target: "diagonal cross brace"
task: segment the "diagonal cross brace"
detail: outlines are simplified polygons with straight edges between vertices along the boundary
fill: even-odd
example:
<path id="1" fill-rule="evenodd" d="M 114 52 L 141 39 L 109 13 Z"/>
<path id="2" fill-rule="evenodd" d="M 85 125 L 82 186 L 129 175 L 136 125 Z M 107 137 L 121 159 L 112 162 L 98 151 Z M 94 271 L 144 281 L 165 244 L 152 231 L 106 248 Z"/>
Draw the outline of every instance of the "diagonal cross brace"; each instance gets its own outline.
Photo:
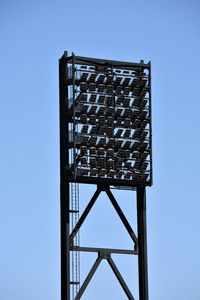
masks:
<path id="1" fill-rule="evenodd" d="M 107 188 L 106 192 L 112 204 L 121 220 L 128 232 L 131 238 L 134 242 L 137 249 L 138 244 L 138 240 L 132 228 L 124 214 L 120 207 L 115 198 L 109 188 L 108 190 Z"/>
<path id="2" fill-rule="evenodd" d="M 129 300 L 134 300 L 134 298 L 128 287 L 123 278 L 117 267 L 111 257 L 110 253 L 104 252 L 99 252 L 98 257 L 92 267 L 87 276 L 80 289 L 75 298 L 75 300 L 79 300 L 82 296 L 91 280 L 96 271 L 100 264 L 102 260 L 102 259 L 106 259 L 111 268 L 119 282 L 126 295 Z"/>
<path id="3" fill-rule="evenodd" d="M 111 255 L 107 260 L 111 268 L 118 280 L 120 284 L 123 289 L 129 300 L 134 300 L 134 298 L 128 287 L 125 282 L 122 276 L 114 262 L 111 257 Z"/>
<path id="4" fill-rule="evenodd" d="M 138 240 L 132 228 L 124 214 L 120 207 L 115 198 L 110 190 L 111 189 L 105 189 L 105 191 L 107 194 L 112 204 L 121 220 L 128 232 L 132 240 L 134 241 L 135 245 L 135 249 L 139 248 L 138 247 Z M 102 190 L 99 188 L 98 187 L 85 209 L 76 225 L 72 231 L 70 235 L 70 240 L 73 241 L 73 239 L 76 235 L 83 223 L 89 213 L 96 201 Z"/>
<path id="5" fill-rule="evenodd" d="M 92 278 L 97 269 L 100 264 L 102 260 L 102 257 L 98 256 L 98 257 L 92 267 L 86 278 L 81 287 L 75 298 L 75 300 L 79 300 L 82 296 L 84 292 Z"/>
<path id="6" fill-rule="evenodd" d="M 101 192 L 101 190 L 99 189 L 97 189 L 88 204 L 81 216 L 79 220 L 76 225 L 72 231 L 70 235 L 70 240 L 72 241 L 73 239 L 76 235 L 83 223 L 87 216 L 94 204 L 98 197 Z"/>

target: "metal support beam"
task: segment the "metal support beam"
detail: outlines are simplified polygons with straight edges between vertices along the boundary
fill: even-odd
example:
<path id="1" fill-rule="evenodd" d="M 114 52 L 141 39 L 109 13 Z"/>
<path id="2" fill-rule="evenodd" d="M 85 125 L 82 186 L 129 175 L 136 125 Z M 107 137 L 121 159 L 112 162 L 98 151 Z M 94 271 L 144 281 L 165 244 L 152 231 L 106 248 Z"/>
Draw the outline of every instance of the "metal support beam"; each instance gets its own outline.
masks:
<path id="1" fill-rule="evenodd" d="M 79 300 L 83 294 L 88 285 L 92 278 L 94 274 L 102 260 L 102 257 L 99 255 L 91 269 L 87 276 L 78 293 L 75 298 L 75 300 Z"/>
<path id="2" fill-rule="evenodd" d="M 73 246 L 69 249 L 74 251 L 89 252 L 95 252 L 99 253 L 100 252 L 107 252 L 111 254 L 113 253 L 114 254 L 123 254 L 136 255 L 139 253 L 135 250 L 119 249 L 103 248 L 87 247 Z"/>
<path id="3" fill-rule="evenodd" d="M 65 70 L 66 66 L 65 57 L 63 56 L 59 62 L 59 82 L 60 104 L 60 164 L 60 194 L 61 222 L 60 227 L 61 225 L 61 300 L 70 300 L 70 256 L 69 233 L 69 182 L 66 175 L 66 167 L 69 163 L 68 150 L 66 153 L 66 142 L 68 139 L 68 128 L 65 127 L 69 125 L 65 121 L 65 96 L 66 98 L 65 89 Z M 66 58 L 68 53 L 65 53 Z"/>
<path id="4" fill-rule="evenodd" d="M 99 195 L 101 191 L 100 189 L 97 189 L 93 196 L 89 202 L 87 206 L 81 216 L 78 222 L 70 235 L 70 240 L 72 241 L 75 236 L 79 230 L 87 216 L 93 206 Z"/>
<path id="5" fill-rule="evenodd" d="M 125 282 L 117 267 L 111 257 L 111 255 L 107 260 L 111 268 L 118 280 L 120 284 L 123 289 L 129 300 L 134 300 L 134 298 L 128 287 Z"/>
<path id="6" fill-rule="evenodd" d="M 141 68 L 144 69 L 149 69 L 150 62 L 146 64 L 141 62 L 140 63 L 136 63 L 120 61 L 111 60 L 94 58 L 84 57 L 79 56 L 75 56 L 75 62 L 76 64 L 87 65 L 101 65 L 105 66 L 105 64 L 108 66 L 112 66 L 129 70 L 140 70 Z M 68 62 L 72 62 L 73 58 L 73 55 L 67 58 Z"/>
<path id="7" fill-rule="evenodd" d="M 129 223 L 120 207 L 117 202 L 111 191 L 108 189 L 107 188 L 106 192 L 112 204 L 121 220 L 128 232 L 131 238 L 134 241 L 135 245 L 136 250 L 137 248 L 138 240 L 132 228 Z"/>
<path id="8" fill-rule="evenodd" d="M 146 193 L 145 186 L 141 186 L 137 188 L 137 213 L 138 235 L 138 239 L 139 249 L 138 257 L 139 279 L 139 299 L 142 300 L 147 300 L 149 299 L 148 294 L 148 278 L 147 257 L 147 238 L 146 217 Z"/>

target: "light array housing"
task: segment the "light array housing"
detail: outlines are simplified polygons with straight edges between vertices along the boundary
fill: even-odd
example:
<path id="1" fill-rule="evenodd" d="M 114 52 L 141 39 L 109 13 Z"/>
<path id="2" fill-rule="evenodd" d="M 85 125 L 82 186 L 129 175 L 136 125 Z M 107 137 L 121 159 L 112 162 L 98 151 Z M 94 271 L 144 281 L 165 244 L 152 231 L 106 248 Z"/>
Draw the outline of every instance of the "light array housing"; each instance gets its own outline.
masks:
<path id="1" fill-rule="evenodd" d="M 66 58 L 66 68 L 65 72 L 66 84 L 66 128 L 67 148 L 69 160 L 67 171 L 71 181 L 100 184 L 105 182 L 116 187 L 136 187 L 141 184 L 148 186 L 152 185 L 152 151 L 151 106 L 151 66 L 150 62 L 146 64 L 142 61 L 134 63 L 81 57 L 73 55 Z"/>

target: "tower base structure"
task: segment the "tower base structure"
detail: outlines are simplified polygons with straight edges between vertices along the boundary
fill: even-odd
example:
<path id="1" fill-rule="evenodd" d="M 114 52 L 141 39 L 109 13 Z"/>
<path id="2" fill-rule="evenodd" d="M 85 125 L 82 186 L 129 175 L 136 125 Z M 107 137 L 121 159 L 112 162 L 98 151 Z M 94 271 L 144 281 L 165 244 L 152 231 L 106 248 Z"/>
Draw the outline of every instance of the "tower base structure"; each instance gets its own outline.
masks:
<path id="1" fill-rule="evenodd" d="M 103 259 L 107 261 L 128 299 L 135 299 L 125 280 L 114 262 L 113 254 L 132 255 L 138 255 L 139 300 L 148 300 L 147 236 L 146 213 L 146 187 L 152 185 L 152 159 L 151 92 L 151 63 L 146 64 L 142 61 L 135 63 L 82 57 L 73 55 L 69 56 L 66 51 L 59 61 L 60 118 L 60 189 L 61 223 L 61 300 L 80 300 Z M 102 191 L 106 193 L 111 203 L 132 240 L 133 245 L 132 249 L 121 249 L 82 247 L 79 241 L 79 231 Z M 112 188 L 121 189 L 128 189 L 136 192 L 137 206 L 137 232 L 135 233 L 112 192 Z M 92 184 L 96 186 L 96 190 L 81 215 L 79 215 L 79 184 Z M 96 259 L 83 282 L 80 282 L 80 252 L 96 253 Z"/>

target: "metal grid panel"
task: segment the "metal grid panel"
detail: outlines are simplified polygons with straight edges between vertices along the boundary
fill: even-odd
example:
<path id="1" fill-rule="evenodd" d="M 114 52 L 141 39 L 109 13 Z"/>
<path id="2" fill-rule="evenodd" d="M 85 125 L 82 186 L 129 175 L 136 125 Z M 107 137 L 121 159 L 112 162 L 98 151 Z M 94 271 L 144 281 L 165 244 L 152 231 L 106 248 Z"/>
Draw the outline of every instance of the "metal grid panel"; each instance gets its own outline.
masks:
<path id="1" fill-rule="evenodd" d="M 120 67 L 118 62 L 98 60 L 92 59 L 88 59 L 72 56 L 68 61 L 68 67 L 66 70 L 66 84 L 68 89 L 67 108 L 67 120 L 71 124 L 70 128 L 68 144 L 68 150 L 74 153 L 74 159 L 70 161 L 68 168 L 70 177 L 72 181 L 92 183 L 96 183 L 105 179 L 109 180 L 111 184 L 125 186 L 136 186 L 140 184 L 152 185 L 151 112 L 151 83 L 150 64 L 144 64 L 122 63 Z M 91 146 L 97 150 L 92 154 L 90 150 Z M 100 147 L 104 149 L 104 152 L 99 151 Z M 94 165 L 94 156 L 97 162 Z M 111 155 L 110 149 L 113 150 Z M 85 151 L 82 150 L 84 146 Z"/>

